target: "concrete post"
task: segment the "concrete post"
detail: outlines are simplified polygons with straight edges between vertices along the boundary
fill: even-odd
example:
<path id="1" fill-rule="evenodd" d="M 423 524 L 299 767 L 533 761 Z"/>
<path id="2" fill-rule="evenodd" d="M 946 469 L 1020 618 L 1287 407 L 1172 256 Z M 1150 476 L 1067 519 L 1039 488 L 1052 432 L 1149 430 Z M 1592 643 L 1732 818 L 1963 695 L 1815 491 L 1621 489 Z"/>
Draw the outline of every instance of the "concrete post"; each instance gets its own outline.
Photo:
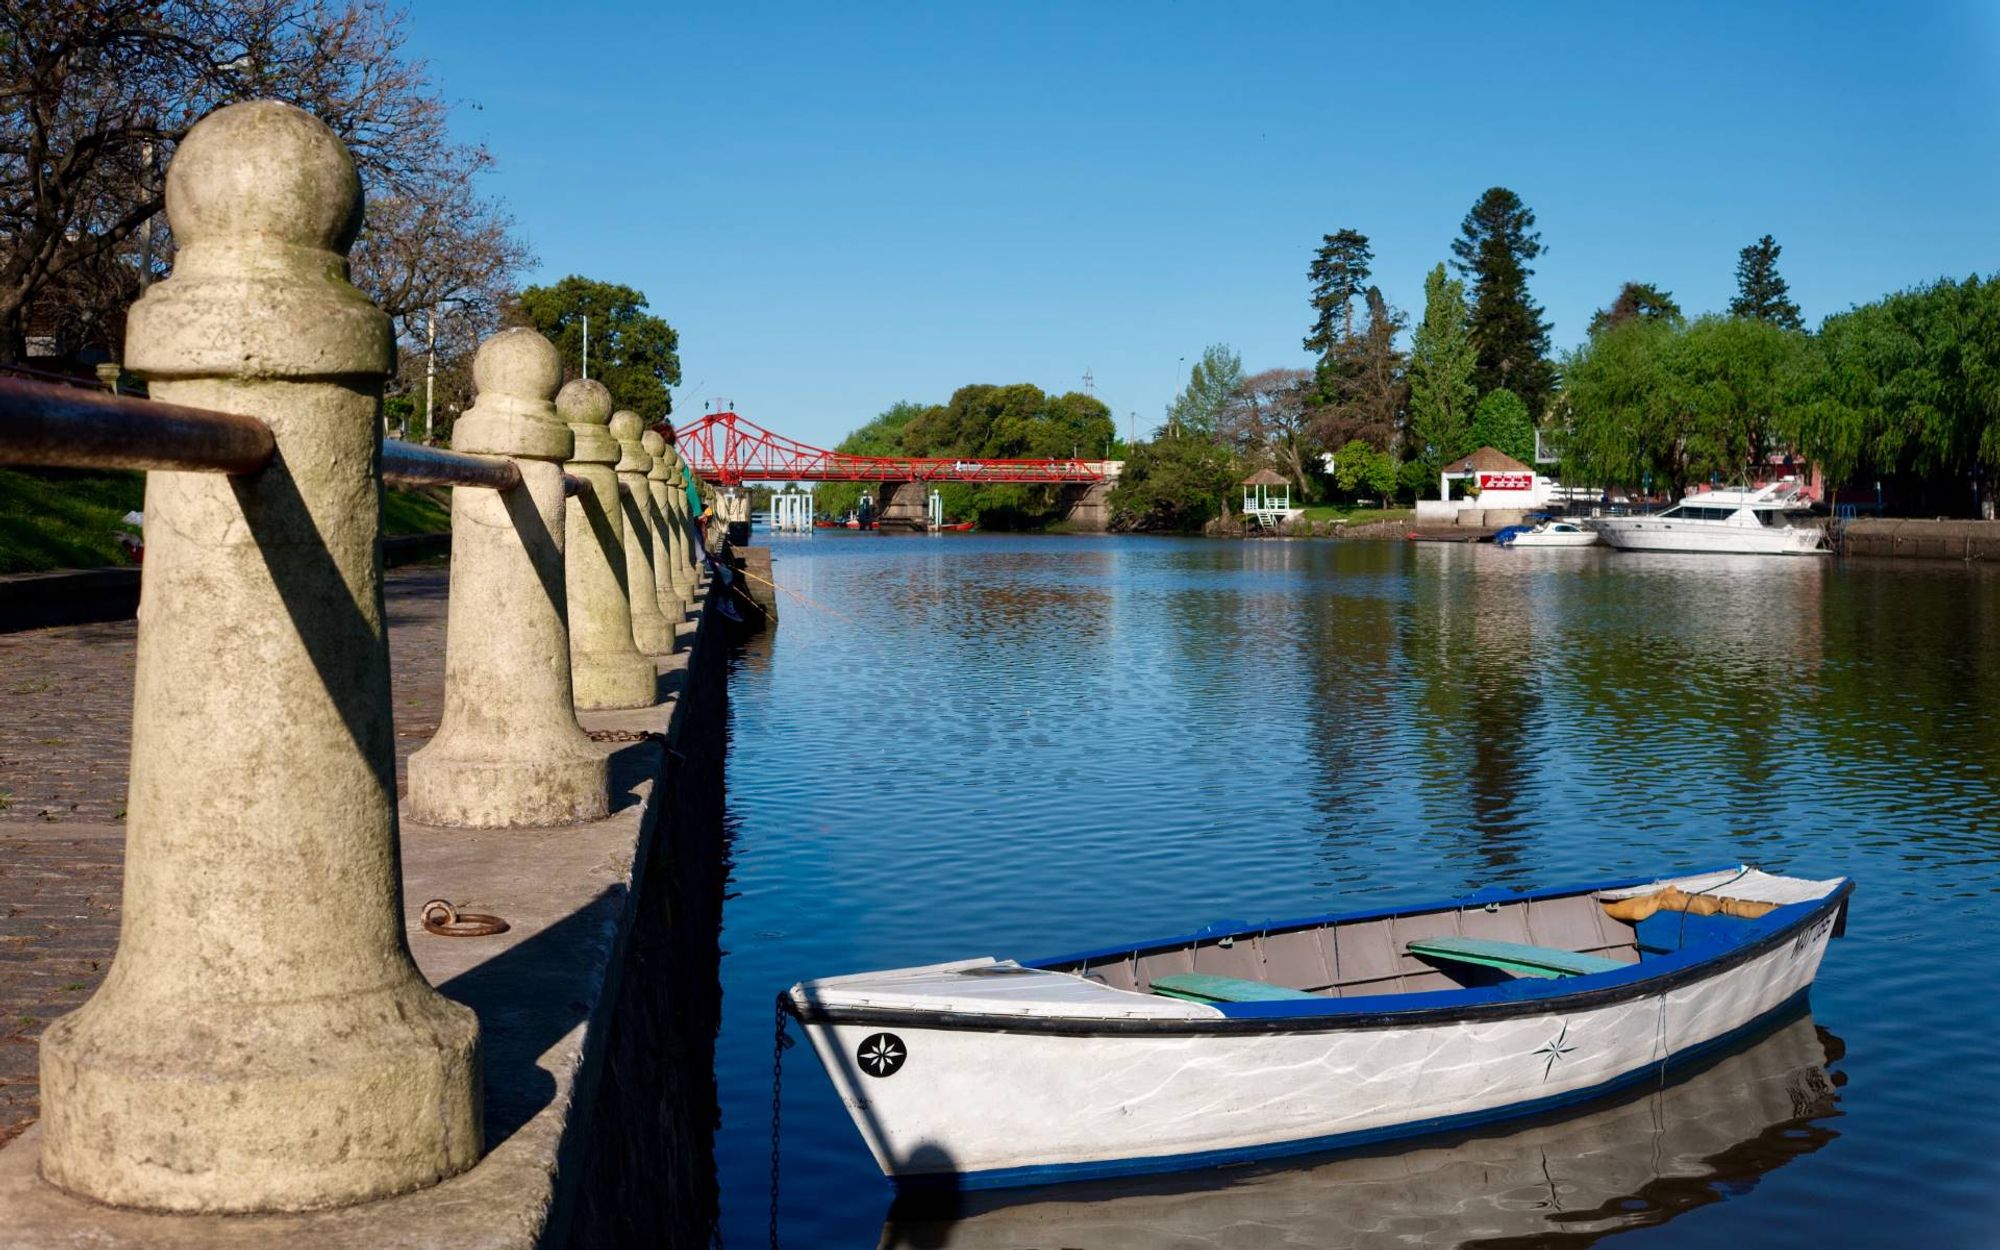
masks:
<path id="1" fill-rule="evenodd" d="M 667 462 L 670 521 L 679 530 L 681 555 L 673 566 L 676 587 L 692 602 L 699 583 L 699 570 L 696 563 L 695 519 L 691 513 L 686 494 L 687 469 L 685 463 L 674 446 L 668 445 L 663 454 Z"/>
<path id="2" fill-rule="evenodd" d="M 674 626 L 661 610 L 654 571 L 654 533 L 648 521 L 651 494 L 648 477 L 652 462 L 642 448 L 643 420 L 636 412 L 618 411 L 610 420 L 610 434 L 618 441 L 622 455 L 616 466 L 623 520 L 624 559 L 635 643 L 641 651 L 651 654 L 671 653 L 677 644 Z"/>
<path id="3" fill-rule="evenodd" d="M 121 941 L 105 983 L 87 1004 L 50 1026 L 42 1041 L 42 1176 L 59 1187 L 111 1204 L 191 1212 L 296 1210 L 344 1204 L 423 1187 L 472 1165 L 482 1148 L 478 1028 L 471 1011 L 436 994 L 415 969 L 404 941 L 388 662 L 381 586 L 379 424 L 382 386 L 395 361 L 390 321 L 349 283 L 346 254 L 362 221 L 361 185 L 344 147 L 320 121 L 287 105 L 262 100 L 210 114 L 183 141 L 167 175 L 167 212 L 180 247 L 171 279 L 155 285 L 129 312 L 127 363 L 161 401 L 260 416 L 277 437 L 277 459 L 254 477 L 155 471 L 146 486 L 147 549 L 138 632 Z"/>
<path id="4" fill-rule="evenodd" d="M 501 331 L 481 345 L 472 365 L 478 400 L 452 427 L 455 450 L 513 457 L 523 477 L 522 487 L 507 492 L 457 486 L 452 494 L 452 544 L 444 709 L 438 733 L 409 760 L 409 811 L 415 820 L 434 825 L 481 828 L 557 825 L 601 818 L 608 813 L 607 761 L 579 728 L 574 713 L 564 565 L 565 505 L 562 462 L 573 452 L 573 434 L 558 418 L 552 399 L 561 380 L 560 356 L 554 346 L 532 329 L 519 327 Z"/>
<path id="5" fill-rule="evenodd" d="M 614 467 L 621 458 L 621 448 L 606 427 L 613 407 L 609 391 L 595 380 L 577 379 L 565 384 L 556 397 L 556 409 L 574 435 L 574 448 L 567 470 L 588 482 L 590 489 L 567 500 L 566 584 L 569 601 L 570 644 L 575 706 L 580 709 L 599 710 L 651 706 L 657 699 L 657 669 L 636 646 L 628 594 L 620 485 Z"/>
<path id="6" fill-rule="evenodd" d="M 642 447 L 651 459 L 648 481 L 650 500 L 649 520 L 654 529 L 656 562 L 655 574 L 662 610 L 673 623 L 684 620 L 692 605 L 682 573 L 687 563 L 684 534 L 671 511 L 669 468 L 664 437 L 655 430 L 646 430 L 642 436 Z"/>

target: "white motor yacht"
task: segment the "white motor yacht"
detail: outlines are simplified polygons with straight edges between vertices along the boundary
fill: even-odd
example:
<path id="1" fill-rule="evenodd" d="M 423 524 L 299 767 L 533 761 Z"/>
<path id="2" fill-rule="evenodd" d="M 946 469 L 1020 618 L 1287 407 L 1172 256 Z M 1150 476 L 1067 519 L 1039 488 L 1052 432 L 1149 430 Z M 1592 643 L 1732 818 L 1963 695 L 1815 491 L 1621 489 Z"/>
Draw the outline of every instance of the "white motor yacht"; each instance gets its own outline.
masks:
<path id="1" fill-rule="evenodd" d="M 1724 489 L 1697 491 L 1661 513 L 1601 519 L 1593 523 L 1605 543 L 1618 549 L 1755 554 L 1818 554 L 1826 551 L 1824 527 L 1810 516 L 1810 504 L 1795 481 L 1786 481 L 1755 489 Z"/>
<path id="2" fill-rule="evenodd" d="M 1516 547 L 1579 547 L 1595 545 L 1600 540 L 1597 533 L 1572 521 L 1556 519 L 1545 521 L 1529 530 L 1506 537 L 1504 545 Z"/>

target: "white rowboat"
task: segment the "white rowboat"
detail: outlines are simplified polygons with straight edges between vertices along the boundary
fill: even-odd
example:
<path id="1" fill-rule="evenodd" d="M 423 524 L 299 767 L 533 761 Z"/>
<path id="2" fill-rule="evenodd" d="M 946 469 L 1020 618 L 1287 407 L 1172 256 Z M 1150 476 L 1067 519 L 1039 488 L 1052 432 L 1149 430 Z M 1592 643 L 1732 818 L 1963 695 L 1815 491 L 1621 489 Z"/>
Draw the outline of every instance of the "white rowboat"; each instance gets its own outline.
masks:
<path id="1" fill-rule="evenodd" d="M 1493 890 L 1438 904 L 1370 910 L 1255 926 L 1228 921 L 1188 935 L 1025 962 L 989 958 L 800 982 L 779 999 L 802 1026 L 878 1164 L 897 1183 L 992 1188 L 1201 1167 L 1340 1148 L 1499 1121 L 1601 1096 L 1728 1045 L 1804 999 L 1830 939 L 1842 929 L 1852 881 L 1791 878 L 1738 866 L 1689 875 L 1522 893 Z M 1644 911 L 1664 900 L 1685 907 L 1627 921 L 1606 911 Z M 1719 897 L 1732 900 L 1722 913 L 1697 914 Z"/>

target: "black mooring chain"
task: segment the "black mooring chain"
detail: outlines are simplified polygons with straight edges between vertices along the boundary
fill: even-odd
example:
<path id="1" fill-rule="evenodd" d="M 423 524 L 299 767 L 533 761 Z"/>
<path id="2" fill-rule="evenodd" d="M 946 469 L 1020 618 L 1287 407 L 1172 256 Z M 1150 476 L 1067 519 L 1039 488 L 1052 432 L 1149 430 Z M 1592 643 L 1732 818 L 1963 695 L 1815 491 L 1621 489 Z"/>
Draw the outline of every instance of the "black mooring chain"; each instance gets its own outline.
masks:
<path id="1" fill-rule="evenodd" d="M 769 1245 L 772 1250 L 779 1250 L 779 1201 L 781 1122 L 782 1054 L 795 1043 L 788 1034 L 785 997 L 782 992 L 776 1000 L 772 1074 L 772 1096 L 769 1212 Z"/>

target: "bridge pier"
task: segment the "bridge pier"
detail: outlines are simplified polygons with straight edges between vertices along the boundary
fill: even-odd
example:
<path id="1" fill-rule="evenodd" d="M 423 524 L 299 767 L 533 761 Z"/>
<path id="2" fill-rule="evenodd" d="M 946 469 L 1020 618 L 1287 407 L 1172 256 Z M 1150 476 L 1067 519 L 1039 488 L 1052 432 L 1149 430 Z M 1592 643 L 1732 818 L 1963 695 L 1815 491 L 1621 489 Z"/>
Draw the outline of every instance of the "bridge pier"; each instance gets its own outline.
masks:
<path id="1" fill-rule="evenodd" d="M 928 495 L 932 488 L 929 483 L 916 481 L 883 481 L 877 495 L 877 524 L 880 529 L 897 529 L 925 532 L 928 528 Z"/>
<path id="2" fill-rule="evenodd" d="M 1107 495 L 1116 481 L 1098 481 L 1082 487 L 1064 487 L 1064 494 L 1068 505 L 1062 522 L 1071 530 L 1082 533 L 1103 533 L 1108 531 L 1110 514 Z"/>

